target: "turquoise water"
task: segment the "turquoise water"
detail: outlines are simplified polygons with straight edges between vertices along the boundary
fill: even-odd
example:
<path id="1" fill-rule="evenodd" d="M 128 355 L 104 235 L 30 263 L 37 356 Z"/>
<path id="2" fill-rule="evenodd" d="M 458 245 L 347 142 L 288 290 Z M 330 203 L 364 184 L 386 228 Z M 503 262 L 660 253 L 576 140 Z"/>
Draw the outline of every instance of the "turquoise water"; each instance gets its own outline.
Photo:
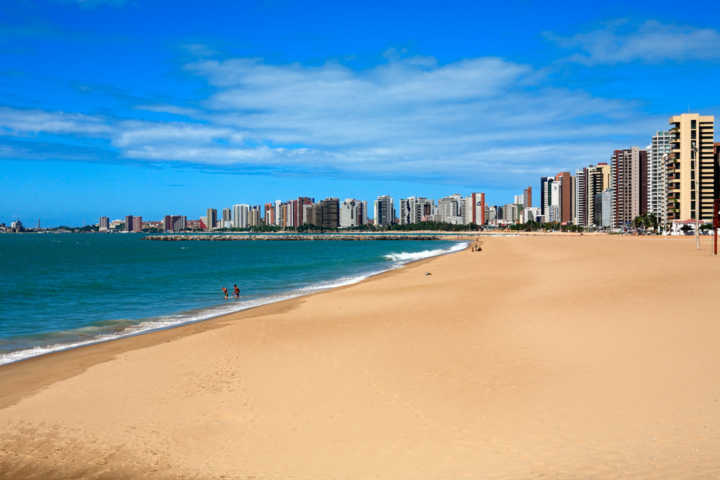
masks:
<path id="1" fill-rule="evenodd" d="M 345 241 L 171 242 L 143 241 L 141 235 L 131 234 L 0 234 L 0 364 L 6 363 L 53 351 L 201 320 L 222 314 L 354 282 L 411 261 L 459 249 L 463 244 L 447 241 Z M 225 302 L 221 289 L 224 285 L 230 292 L 235 282 L 241 290 L 240 298 Z"/>

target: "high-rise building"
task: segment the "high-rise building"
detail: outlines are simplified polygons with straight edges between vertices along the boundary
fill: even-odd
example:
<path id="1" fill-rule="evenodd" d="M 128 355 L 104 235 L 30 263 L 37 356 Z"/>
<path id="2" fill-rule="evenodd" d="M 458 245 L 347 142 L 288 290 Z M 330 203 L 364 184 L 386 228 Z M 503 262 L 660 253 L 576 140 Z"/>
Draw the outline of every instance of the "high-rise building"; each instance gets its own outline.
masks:
<path id="1" fill-rule="evenodd" d="M 585 208 L 586 222 L 586 226 L 602 226 L 602 219 L 594 217 L 596 210 L 595 205 L 597 194 L 601 193 L 611 187 L 611 167 L 607 162 L 602 162 L 595 165 L 591 165 L 587 167 L 586 186 L 586 192 L 585 196 L 586 204 Z"/>
<path id="2" fill-rule="evenodd" d="M 665 168 L 665 164 L 671 151 L 671 136 L 669 132 L 665 131 L 657 131 L 647 149 L 648 161 L 647 201 L 648 213 L 653 213 L 661 224 L 667 223 L 666 215 L 667 199 L 666 195 L 667 177 Z"/>
<path id="3" fill-rule="evenodd" d="M 433 200 L 423 197 L 416 197 L 411 197 L 400 199 L 400 211 L 399 224 L 415 224 L 431 220 L 434 212 L 434 204 Z"/>
<path id="4" fill-rule="evenodd" d="M 319 202 L 321 207 L 321 221 L 320 226 L 325 229 L 334 229 L 339 227 L 339 199 L 331 197 Z"/>
<path id="5" fill-rule="evenodd" d="M 715 194 L 716 198 L 720 198 L 720 143 L 714 143 L 714 151 L 715 173 Z"/>
<path id="6" fill-rule="evenodd" d="M 143 227 L 142 222 L 142 216 L 132 216 L 130 215 L 125 217 L 125 232 L 142 232 Z"/>
<path id="7" fill-rule="evenodd" d="M 501 207 L 502 215 L 501 214 L 502 223 L 509 224 L 515 223 L 519 220 L 521 208 L 521 204 L 515 203 L 510 204 L 506 204 Z"/>
<path id="8" fill-rule="evenodd" d="M 98 229 L 101 232 L 105 232 L 109 231 L 109 217 L 103 216 L 101 216 L 99 220 Z"/>
<path id="9" fill-rule="evenodd" d="M 375 226 L 388 226 L 392 224 L 395 216 L 394 203 L 392 197 L 385 195 L 378 196 L 374 203 L 374 222 Z"/>
<path id="10" fill-rule="evenodd" d="M 403 225 L 414 224 L 415 222 L 415 211 L 416 197 L 412 196 L 407 198 L 401 198 L 399 208 L 400 212 L 399 219 L 399 224 Z"/>
<path id="11" fill-rule="evenodd" d="M 540 184 L 540 204 L 541 214 L 547 218 L 548 212 L 547 212 L 549 204 L 550 185 L 554 182 L 552 177 L 541 177 Z"/>
<path id="12" fill-rule="evenodd" d="M 217 209 L 212 208 L 208 208 L 207 210 L 206 219 L 206 228 L 207 230 L 211 230 L 215 229 L 218 225 L 217 218 Z"/>
<path id="13" fill-rule="evenodd" d="M 307 222 L 304 217 L 305 207 L 314 204 L 314 198 L 308 197 L 298 197 L 294 211 L 294 220 L 293 224 L 297 227 Z"/>
<path id="14" fill-rule="evenodd" d="M 261 206 L 257 205 L 249 208 L 248 222 L 248 226 L 251 227 L 262 225 Z"/>
<path id="15" fill-rule="evenodd" d="M 302 216 L 303 220 L 303 224 L 313 224 L 312 219 L 312 211 L 314 204 L 304 204 L 303 207 L 303 212 Z"/>
<path id="16" fill-rule="evenodd" d="M 293 227 L 294 216 L 294 208 L 297 204 L 297 201 L 289 201 L 287 202 L 282 202 L 279 207 L 276 213 L 278 217 L 278 225 L 282 227 L 282 228 Z"/>
<path id="17" fill-rule="evenodd" d="M 712 217 L 715 186 L 716 167 L 713 156 L 714 132 L 714 116 L 702 116 L 693 112 L 670 117 L 671 152 L 666 163 L 667 185 L 667 205 L 666 209 L 667 221 L 698 219 L 710 221 Z M 695 203 L 699 197 L 699 204 Z"/>
<path id="18" fill-rule="evenodd" d="M 275 207 L 273 203 L 266 203 L 265 206 L 265 224 L 268 225 L 274 225 L 276 224 L 275 219 Z"/>
<path id="19" fill-rule="evenodd" d="M 414 223 L 418 223 L 431 221 L 435 212 L 435 205 L 433 200 L 425 197 L 417 197 L 415 203 L 413 212 L 414 218 Z"/>
<path id="20" fill-rule="evenodd" d="M 400 225 L 409 225 L 415 223 L 415 197 L 409 197 L 405 198 L 400 198 L 400 215 L 399 219 Z"/>
<path id="21" fill-rule="evenodd" d="M 556 178 L 553 182 L 549 184 L 550 188 L 548 198 L 549 203 L 547 210 L 547 221 L 553 223 L 558 223 L 562 222 L 562 205 L 563 197 L 562 180 Z"/>
<path id="22" fill-rule="evenodd" d="M 223 208 L 222 211 L 222 219 L 217 223 L 219 223 L 218 227 L 221 228 L 231 228 L 232 226 L 232 210 L 229 208 Z"/>
<path id="23" fill-rule="evenodd" d="M 458 194 L 454 194 L 442 198 L 438 200 L 438 204 L 435 216 L 435 221 L 443 223 L 458 224 L 463 224 L 465 221 L 464 209 L 465 203 L 462 196 Z"/>
<path id="24" fill-rule="evenodd" d="M 572 220 L 572 205 L 573 201 L 572 194 L 572 181 L 570 172 L 560 172 L 555 177 L 555 181 L 559 181 L 560 185 L 559 189 L 560 193 L 560 197 L 558 201 L 560 210 L 560 215 L 558 221 L 564 224 L 569 224 Z"/>
<path id="25" fill-rule="evenodd" d="M 611 170 L 612 176 L 613 200 L 613 217 L 612 221 L 613 227 L 618 228 L 631 224 L 636 217 L 647 213 L 647 151 L 632 146 L 632 149 L 617 150 L 613 153 Z"/>
<path id="26" fill-rule="evenodd" d="M 523 195 L 523 206 L 526 208 L 531 208 L 532 206 L 532 188 L 533 187 L 529 186 L 524 190 Z"/>
<path id="27" fill-rule="evenodd" d="M 486 220 L 485 215 L 485 211 L 486 207 L 485 202 L 485 194 L 481 192 L 475 192 L 477 193 L 472 193 L 465 198 L 464 215 L 464 223 L 467 224 L 484 225 Z"/>
<path id="28" fill-rule="evenodd" d="M 277 199 L 274 203 L 275 217 L 275 221 L 274 225 L 279 226 L 281 226 L 281 221 L 280 212 L 282 201 L 278 200 Z"/>
<path id="29" fill-rule="evenodd" d="M 576 198 L 577 181 L 576 177 L 571 175 L 570 177 L 571 181 L 570 197 L 571 199 L 571 206 L 570 223 L 575 224 L 577 215 L 577 206 L 575 202 Z"/>
<path id="30" fill-rule="evenodd" d="M 583 226 L 587 226 L 587 182 L 588 168 L 576 169 L 574 196 L 574 221 L 575 225 Z"/>
<path id="31" fill-rule="evenodd" d="M 531 221 L 535 222 L 538 221 L 541 215 L 539 207 L 524 207 L 520 213 L 519 222 L 526 223 Z"/>
<path id="32" fill-rule="evenodd" d="M 249 205 L 245 204 L 237 204 L 232 206 L 232 228 L 248 228 Z"/>
<path id="33" fill-rule="evenodd" d="M 186 216 L 172 215 L 165 215 L 163 222 L 163 229 L 167 232 L 177 232 L 186 230 L 188 224 Z"/>
<path id="34" fill-rule="evenodd" d="M 345 199 L 339 207 L 339 224 L 340 228 L 349 228 L 364 225 L 367 217 L 366 208 L 367 203 L 356 199 Z"/>
<path id="35" fill-rule="evenodd" d="M 614 194 L 614 190 L 610 188 L 597 195 L 601 198 L 596 202 L 596 206 L 600 208 L 600 213 L 595 215 L 599 220 L 599 227 L 608 228 L 612 227 L 613 209 L 612 209 Z"/>

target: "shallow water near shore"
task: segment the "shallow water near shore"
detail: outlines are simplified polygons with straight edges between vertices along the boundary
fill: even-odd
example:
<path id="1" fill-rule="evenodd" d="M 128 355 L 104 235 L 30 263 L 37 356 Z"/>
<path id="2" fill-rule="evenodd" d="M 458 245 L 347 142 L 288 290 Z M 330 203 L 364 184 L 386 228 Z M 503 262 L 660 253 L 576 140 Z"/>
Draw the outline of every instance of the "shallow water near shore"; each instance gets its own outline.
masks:
<path id="1" fill-rule="evenodd" d="M 295 242 L 269 241 L 257 242 L 149 242 L 134 234 L 26 234 L 0 236 L 0 365 L 50 352 L 211 318 L 220 315 L 352 283 L 412 261 L 464 249 L 465 243 L 445 241 L 336 242 L 332 241 Z M 240 297 L 225 301 L 221 289 L 224 285 L 232 293 L 234 283 L 240 288 Z"/>

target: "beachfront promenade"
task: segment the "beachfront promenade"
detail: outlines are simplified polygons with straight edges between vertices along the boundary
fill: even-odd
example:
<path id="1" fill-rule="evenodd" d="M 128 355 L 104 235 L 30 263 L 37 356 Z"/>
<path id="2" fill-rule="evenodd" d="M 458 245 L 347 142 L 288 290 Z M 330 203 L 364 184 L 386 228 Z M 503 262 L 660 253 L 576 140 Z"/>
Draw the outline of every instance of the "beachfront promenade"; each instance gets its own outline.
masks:
<path id="1" fill-rule="evenodd" d="M 720 478 L 720 400 L 717 298 L 720 259 L 711 256 L 709 241 L 696 251 L 693 238 L 537 235 L 484 238 L 482 252 L 463 251 L 406 266 L 354 285 L 270 305 L 195 324 L 40 357 L 0 368 L 0 478 L 170 478 L 339 479 L 350 480 L 590 478 L 675 479 Z"/>

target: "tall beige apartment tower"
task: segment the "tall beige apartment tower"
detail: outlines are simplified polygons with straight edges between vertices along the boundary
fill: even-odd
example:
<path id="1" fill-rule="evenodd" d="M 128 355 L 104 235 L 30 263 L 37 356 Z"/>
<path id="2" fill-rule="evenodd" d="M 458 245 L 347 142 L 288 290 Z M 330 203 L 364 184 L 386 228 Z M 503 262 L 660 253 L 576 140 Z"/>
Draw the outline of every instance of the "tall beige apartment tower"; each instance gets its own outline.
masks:
<path id="1" fill-rule="evenodd" d="M 666 164 L 667 182 L 667 221 L 699 219 L 710 221 L 712 217 L 715 182 L 715 165 L 713 159 L 714 127 L 714 116 L 703 116 L 693 113 L 688 113 L 670 117 L 671 151 Z M 699 205 L 695 205 L 697 196 L 699 194 Z"/>

